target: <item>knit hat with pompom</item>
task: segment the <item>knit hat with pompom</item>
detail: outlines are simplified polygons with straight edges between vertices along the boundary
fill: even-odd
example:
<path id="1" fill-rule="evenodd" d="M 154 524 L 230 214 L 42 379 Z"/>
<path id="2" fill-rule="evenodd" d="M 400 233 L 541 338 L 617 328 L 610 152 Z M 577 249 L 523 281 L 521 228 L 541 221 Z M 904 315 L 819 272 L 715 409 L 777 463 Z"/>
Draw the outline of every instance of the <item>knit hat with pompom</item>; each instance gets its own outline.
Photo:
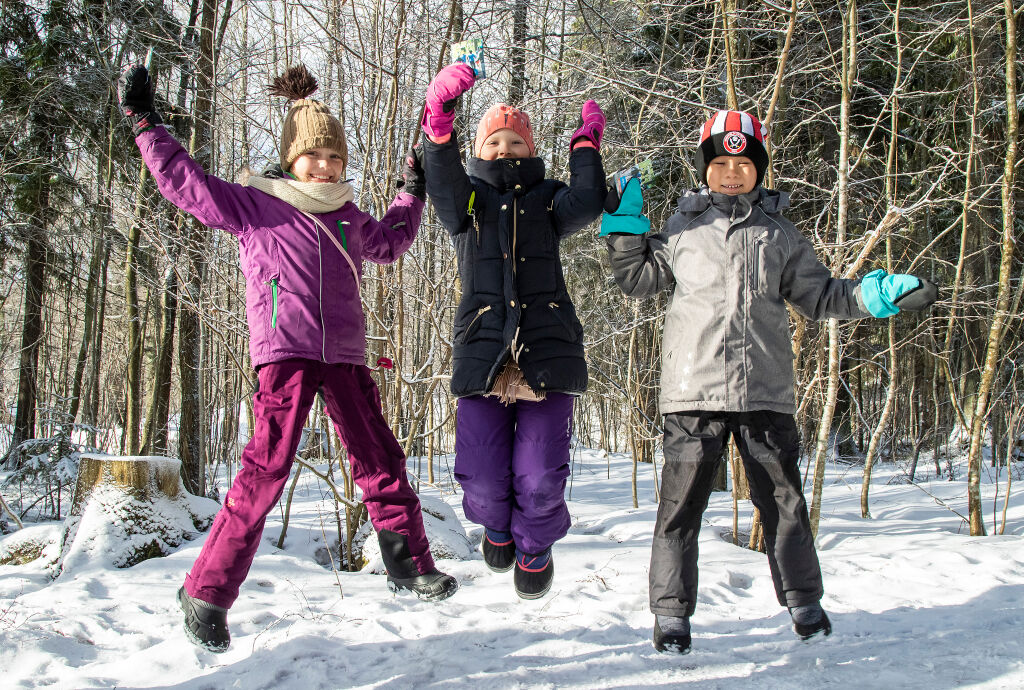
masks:
<path id="1" fill-rule="evenodd" d="M 318 82 L 303 64 L 287 69 L 283 74 L 274 79 L 269 90 L 270 94 L 283 97 L 291 103 L 284 121 L 280 144 L 280 163 L 283 170 L 288 171 L 295 159 L 307 151 L 317 148 L 328 148 L 340 154 L 346 167 L 348 162 L 347 143 L 341 123 L 324 104 L 309 97 L 318 89 Z"/>
<path id="2" fill-rule="evenodd" d="M 749 158 L 754 163 L 757 174 L 756 186 L 761 184 L 768 166 L 768 155 L 763 142 L 768 132 L 758 119 L 750 114 L 742 111 L 720 110 L 701 127 L 698 147 L 694 159 L 694 163 L 699 181 L 707 185 L 706 169 L 711 160 L 719 156 L 743 156 Z"/>

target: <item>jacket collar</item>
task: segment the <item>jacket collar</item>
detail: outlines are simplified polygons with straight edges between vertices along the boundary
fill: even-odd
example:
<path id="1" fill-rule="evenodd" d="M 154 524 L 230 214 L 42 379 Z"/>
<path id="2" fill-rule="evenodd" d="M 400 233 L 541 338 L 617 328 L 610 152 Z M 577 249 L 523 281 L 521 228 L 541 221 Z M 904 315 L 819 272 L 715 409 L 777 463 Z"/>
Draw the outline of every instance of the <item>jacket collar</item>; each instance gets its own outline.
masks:
<path id="1" fill-rule="evenodd" d="M 749 215 L 752 206 L 759 205 L 765 213 L 778 213 L 789 207 L 789 195 L 785 192 L 759 187 L 744 195 L 732 196 L 710 192 L 706 185 L 700 188 L 685 191 L 679 200 L 678 207 L 681 212 L 701 212 L 712 206 L 719 208 L 726 216 L 737 217 Z"/>
<path id="2" fill-rule="evenodd" d="M 503 193 L 512 190 L 516 190 L 517 184 L 522 191 L 543 180 L 545 173 L 545 167 L 542 159 L 536 157 L 530 158 L 485 160 L 475 157 L 469 157 L 467 168 L 469 174 L 479 179 Z"/>

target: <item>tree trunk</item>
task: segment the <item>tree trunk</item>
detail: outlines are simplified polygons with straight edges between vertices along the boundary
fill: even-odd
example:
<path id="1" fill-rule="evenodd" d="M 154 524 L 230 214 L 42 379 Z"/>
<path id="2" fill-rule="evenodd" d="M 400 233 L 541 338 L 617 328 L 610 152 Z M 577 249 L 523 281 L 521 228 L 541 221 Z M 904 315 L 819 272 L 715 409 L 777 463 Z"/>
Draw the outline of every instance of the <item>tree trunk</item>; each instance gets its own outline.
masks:
<path id="1" fill-rule="evenodd" d="M 136 205 L 134 219 L 129 229 L 124 264 L 124 283 L 125 317 L 127 332 L 127 351 L 125 405 L 125 447 L 127 455 L 136 455 L 140 449 L 139 441 L 140 425 L 142 361 L 142 318 L 140 313 L 138 293 L 138 255 L 141 237 L 142 218 L 146 211 L 145 190 L 149 172 L 145 164 L 141 164 L 139 181 L 136 190 Z"/>
<path id="2" fill-rule="evenodd" d="M 525 47 L 527 32 L 527 14 L 528 4 L 527 0 L 514 0 L 512 12 L 512 43 L 509 52 L 510 79 L 508 93 L 508 104 L 517 107 L 521 105 L 526 89 L 526 56 Z"/>
<path id="3" fill-rule="evenodd" d="M 10 450 L 14 450 L 20 443 L 35 437 L 39 349 L 43 332 L 42 327 L 43 298 L 46 280 L 47 241 L 43 219 L 48 216 L 49 188 L 47 183 L 41 182 L 37 192 L 37 211 L 27 229 L 26 247 L 24 265 L 24 296 L 16 416 Z"/>
<path id="4" fill-rule="evenodd" d="M 185 486 L 192 494 L 205 495 L 204 419 L 201 361 L 201 331 L 199 317 L 205 261 L 204 253 L 207 243 L 207 229 L 196 220 L 186 226 L 192 230 L 185 233 L 183 258 L 185 263 L 184 308 L 179 309 L 179 374 L 181 390 L 181 409 L 178 444 L 178 453 L 182 461 L 182 475 Z M 191 148 L 193 157 L 206 171 L 212 168 L 212 131 L 214 75 L 213 39 L 217 0 L 202 0 L 201 24 L 199 34 L 199 51 L 196 75 L 196 96 Z"/>
<path id="5" fill-rule="evenodd" d="M 995 314 L 990 325 L 985 358 L 971 428 L 971 438 L 968 462 L 968 504 L 971 536 L 982 536 L 986 534 L 982 510 L 980 487 L 982 450 L 984 439 L 984 426 L 988 414 L 989 400 L 999 365 L 999 356 L 1007 322 L 1014 315 L 1009 313 L 1013 261 L 1016 242 L 1014 230 L 1015 212 L 1014 185 L 1017 154 L 1018 114 L 1016 79 L 1017 50 L 1016 45 L 1016 24 L 1012 0 L 1004 0 L 1005 30 L 1005 82 L 1007 115 L 1006 124 L 1006 145 L 1001 193 L 1003 229 Z"/>
<path id="6" fill-rule="evenodd" d="M 841 253 L 841 249 L 846 240 L 849 201 L 850 167 L 849 163 L 851 91 L 857 68 L 857 0 L 850 0 L 844 26 L 842 49 L 839 168 L 838 169 L 837 254 Z M 825 467 L 840 379 L 839 325 L 837 319 L 828 319 L 828 378 L 825 404 L 822 414 L 815 451 L 814 479 L 810 515 L 812 534 L 816 537 L 819 524 Z M 834 264 L 837 268 L 841 263 L 838 255 Z"/>
<path id="7" fill-rule="evenodd" d="M 172 384 L 173 345 L 177 312 L 177 275 L 172 265 L 166 272 L 161 299 L 161 322 L 159 330 L 159 340 L 154 360 L 154 374 L 149 401 L 144 436 L 141 446 L 145 455 L 167 455 L 167 430 Z"/>

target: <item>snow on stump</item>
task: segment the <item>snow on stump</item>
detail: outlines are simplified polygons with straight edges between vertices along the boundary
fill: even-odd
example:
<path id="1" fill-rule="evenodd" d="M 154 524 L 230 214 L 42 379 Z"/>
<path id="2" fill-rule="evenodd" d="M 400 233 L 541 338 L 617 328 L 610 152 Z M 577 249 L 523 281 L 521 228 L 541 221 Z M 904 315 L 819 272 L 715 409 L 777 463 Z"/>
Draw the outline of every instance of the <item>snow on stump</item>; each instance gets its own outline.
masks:
<path id="1" fill-rule="evenodd" d="M 127 568 L 147 559 L 162 556 L 209 528 L 219 507 L 216 501 L 188 494 L 180 478 L 180 459 L 155 456 L 111 456 L 82 454 L 70 516 L 65 521 L 60 555 L 55 574 L 59 576 L 89 566 Z"/>
<path id="2" fill-rule="evenodd" d="M 476 557 L 476 548 L 468 537 L 453 509 L 442 500 L 420 495 L 420 500 L 425 530 L 433 558 L 440 559 L 471 560 Z M 368 521 L 359 531 L 365 530 L 365 535 L 357 535 L 356 542 L 363 538 L 362 555 L 365 567 L 369 572 L 384 574 L 385 570 L 377 538 Z"/>

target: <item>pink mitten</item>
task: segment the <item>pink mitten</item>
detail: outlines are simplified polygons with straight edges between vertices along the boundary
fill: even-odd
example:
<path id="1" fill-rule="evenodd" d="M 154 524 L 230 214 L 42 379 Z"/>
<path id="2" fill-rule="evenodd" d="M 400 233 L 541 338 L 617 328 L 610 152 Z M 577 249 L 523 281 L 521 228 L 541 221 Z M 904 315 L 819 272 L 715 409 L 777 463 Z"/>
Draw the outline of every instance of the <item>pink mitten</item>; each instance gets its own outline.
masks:
<path id="1" fill-rule="evenodd" d="M 580 119 L 580 125 L 571 137 L 570 150 L 581 140 L 591 141 L 595 148 L 599 148 L 606 123 L 605 114 L 594 100 L 588 100 L 583 106 Z"/>
<path id="2" fill-rule="evenodd" d="M 452 133 L 455 114 L 455 103 L 457 98 L 475 83 L 476 78 L 472 67 L 464 63 L 458 63 L 446 67 L 439 72 L 428 86 L 422 126 L 424 132 L 433 139 L 443 139 Z"/>

